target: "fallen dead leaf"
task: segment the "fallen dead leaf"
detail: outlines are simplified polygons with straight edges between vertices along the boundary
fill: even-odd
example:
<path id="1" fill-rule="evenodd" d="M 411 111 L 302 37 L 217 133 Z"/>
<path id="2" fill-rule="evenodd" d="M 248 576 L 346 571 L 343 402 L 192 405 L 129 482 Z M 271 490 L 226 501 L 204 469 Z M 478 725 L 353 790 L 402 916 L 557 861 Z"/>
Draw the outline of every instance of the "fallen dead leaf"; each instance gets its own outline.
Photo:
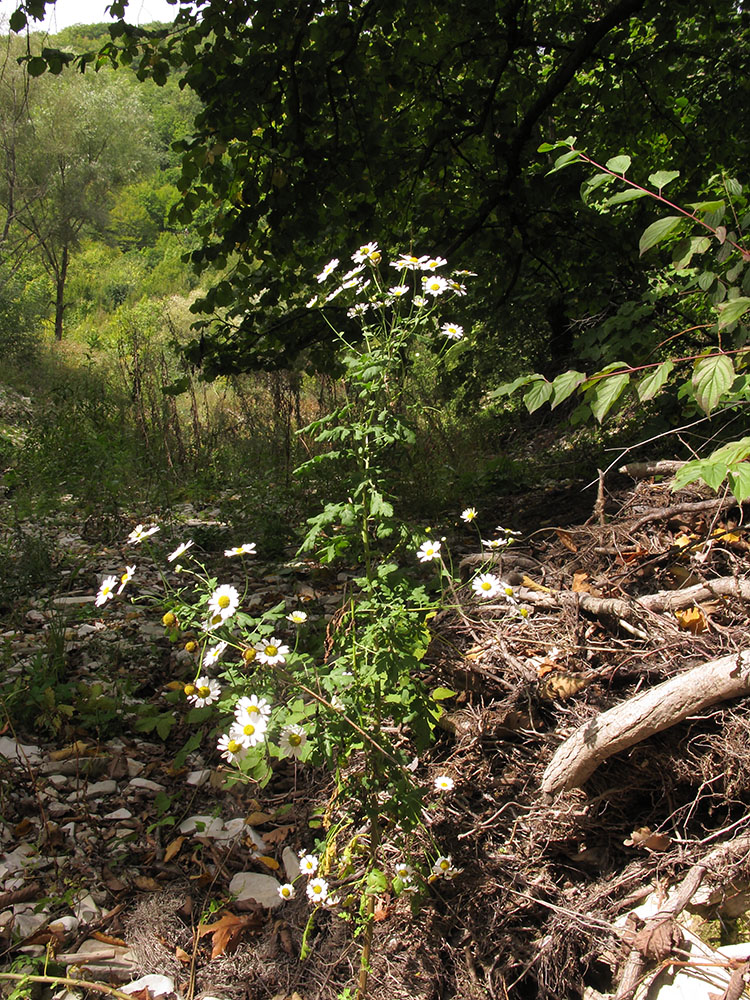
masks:
<path id="1" fill-rule="evenodd" d="M 143 891 L 155 892 L 161 890 L 162 886 L 154 879 L 148 876 L 139 875 L 134 877 L 133 884 L 139 889 Z"/>
<path id="2" fill-rule="evenodd" d="M 192 962 L 191 958 L 186 951 L 179 946 L 175 946 L 175 957 L 182 963 L 188 965 Z"/>
<path id="3" fill-rule="evenodd" d="M 165 850 L 164 859 L 164 863 L 168 862 L 179 853 L 186 838 L 183 836 L 179 836 L 168 844 Z"/>
<path id="4" fill-rule="evenodd" d="M 671 846 L 672 840 L 668 835 L 660 833 L 653 833 L 649 826 L 634 829 L 631 836 L 624 841 L 625 846 L 631 846 L 642 847 L 648 850 L 658 852 L 667 850 Z"/>
<path id="5" fill-rule="evenodd" d="M 91 937 L 103 943 L 117 947 L 127 947 L 127 942 L 120 938 L 108 935 L 102 932 L 92 931 Z"/>
<path id="6" fill-rule="evenodd" d="M 555 533 L 562 544 L 570 551 L 577 554 L 578 549 L 570 534 L 562 529 L 555 529 Z"/>
<path id="7" fill-rule="evenodd" d="M 212 947 L 211 958 L 214 959 L 226 953 L 230 953 L 236 948 L 244 934 L 258 931 L 263 924 L 263 913 L 257 911 L 240 915 L 228 913 L 213 923 L 204 925 L 198 930 L 198 937 L 201 938 L 209 934 L 212 938 Z"/>
<path id="8" fill-rule="evenodd" d="M 268 868 L 273 871 L 278 870 L 280 866 L 278 861 L 276 861 L 273 857 L 267 856 L 259 856 L 255 859 L 262 863 Z"/>
<path id="9" fill-rule="evenodd" d="M 566 700 L 585 688 L 590 683 L 590 679 L 581 674 L 572 674 L 558 670 L 555 670 L 547 674 L 540 684 L 540 693 L 542 697 L 551 700 Z"/>
<path id="10" fill-rule="evenodd" d="M 272 830 L 268 833 L 263 832 L 263 839 L 266 844 L 271 845 L 276 845 L 282 842 L 295 828 L 292 824 L 287 826 L 280 826 Z"/>
<path id="11" fill-rule="evenodd" d="M 253 826 L 262 825 L 272 821 L 274 817 L 273 815 L 262 811 L 253 811 L 245 819 L 246 824 Z"/>
<path id="12" fill-rule="evenodd" d="M 83 741 L 77 741 L 69 746 L 49 753 L 50 760 L 56 761 L 60 761 L 79 756 L 88 756 L 96 754 L 96 748 L 90 746 Z"/>
<path id="13" fill-rule="evenodd" d="M 700 608 L 694 606 L 684 610 L 679 610 L 675 612 L 675 616 L 681 629 L 688 631 L 695 635 L 703 632 L 709 627 L 705 616 L 703 612 Z"/>

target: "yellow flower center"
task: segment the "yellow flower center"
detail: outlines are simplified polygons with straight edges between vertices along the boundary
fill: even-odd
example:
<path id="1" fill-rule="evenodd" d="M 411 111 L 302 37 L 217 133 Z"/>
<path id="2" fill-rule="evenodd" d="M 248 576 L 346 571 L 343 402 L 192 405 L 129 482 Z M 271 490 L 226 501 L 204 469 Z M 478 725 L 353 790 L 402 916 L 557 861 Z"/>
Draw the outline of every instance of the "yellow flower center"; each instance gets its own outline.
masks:
<path id="1" fill-rule="evenodd" d="M 297 747 L 302 743 L 302 739 L 301 734 L 294 732 L 288 734 L 288 741 L 291 746 Z"/>
<path id="2" fill-rule="evenodd" d="M 223 609 L 227 608 L 230 604 L 230 599 L 228 595 L 223 595 L 219 598 L 217 603 L 219 607 Z"/>
<path id="3" fill-rule="evenodd" d="M 227 750 L 232 753 L 236 753 L 241 747 L 239 743 L 233 739 L 230 739 L 227 744 Z"/>
<path id="4" fill-rule="evenodd" d="M 197 643 L 190 641 L 185 644 L 185 650 L 190 653 L 194 652 L 197 648 Z"/>
<path id="5" fill-rule="evenodd" d="M 167 612 L 162 619 L 163 624 L 168 628 L 176 623 L 176 619 L 175 615 L 171 612 Z"/>
<path id="6" fill-rule="evenodd" d="M 198 688 L 198 693 L 201 698 L 206 698 L 210 693 L 210 686 L 204 685 Z"/>
<path id="7" fill-rule="evenodd" d="M 313 888 L 313 892 L 316 894 L 320 894 L 322 891 L 322 887 L 319 885 L 314 885 Z"/>
<path id="8" fill-rule="evenodd" d="M 440 867 L 442 871 L 446 871 L 450 868 L 450 863 L 445 859 L 443 859 L 440 863 Z"/>
<path id="9" fill-rule="evenodd" d="M 255 724 L 248 722 L 243 728 L 243 734 L 250 736 L 254 735 L 256 728 Z"/>
<path id="10" fill-rule="evenodd" d="M 278 653 L 278 648 L 273 645 L 269 645 L 265 647 L 265 654 L 270 657 L 275 657 Z"/>

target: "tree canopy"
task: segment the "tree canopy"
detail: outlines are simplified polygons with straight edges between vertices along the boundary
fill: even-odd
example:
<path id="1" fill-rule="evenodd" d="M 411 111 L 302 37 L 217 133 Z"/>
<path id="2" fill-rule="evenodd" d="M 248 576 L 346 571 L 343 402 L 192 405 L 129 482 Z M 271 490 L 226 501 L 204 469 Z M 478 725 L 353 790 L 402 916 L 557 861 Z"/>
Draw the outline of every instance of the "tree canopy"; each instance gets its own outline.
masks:
<path id="1" fill-rule="evenodd" d="M 548 358 L 571 349 L 571 321 L 595 316 L 630 295 L 638 225 L 627 228 L 583 213 L 574 177 L 544 178 L 550 160 L 536 152 L 540 143 L 575 135 L 603 159 L 625 150 L 643 157 L 646 171 L 679 163 L 684 191 L 693 189 L 719 166 L 733 170 L 748 161 L 745 124 L 750 55 L 747 5 L 729 0 L 541 0 L 460 0 L 447 6 L 420 0 L 368 0 L 356 3 L 198 0 L 180 3 L 174 27 L 146 31 L 126 24 L 126 3 L 112 4 L 111 42 L 81 62 L 128 61 L 141 77 L 164 82 L 173 70 L 201 101 L 193 135 L 182 141 L 181 199 L 174 212 L 182 225 L 196 225 L 202 244 L 191 256 L 198 269 L 218 264 L 220 277 L 196 306 L 203 329 L 191 355 L 211 373 L 287 365 L 299 357 L 324 365 L 328 333 L 318 311 L 307 310 L 310 274 L 332 256 L 345 256 L 359 244 L 375 238 L 388 252 L 408 248 L 448 256 L 452 264 L 480 272 L 483 294 L 475 304 L 489 361 L 509 365 L 520 349 Z M 40 14 L 48 0 L 26 0 L 12 27 L 22 27 L 23 13 Z M 43 54 L 49 69 L 58 70 L 71 56 L 50 50 Z M 335 301 L 325 307 L 341 321 Z"/>

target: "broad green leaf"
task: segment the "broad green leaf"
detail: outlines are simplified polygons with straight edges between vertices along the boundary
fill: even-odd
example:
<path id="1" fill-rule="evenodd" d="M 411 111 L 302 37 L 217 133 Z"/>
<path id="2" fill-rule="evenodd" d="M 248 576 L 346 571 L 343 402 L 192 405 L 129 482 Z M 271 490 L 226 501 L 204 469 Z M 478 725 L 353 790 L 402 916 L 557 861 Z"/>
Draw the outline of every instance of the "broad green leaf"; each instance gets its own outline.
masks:
<path id="1" fill-rule="evenodd" d="M 639 244 L 639 254 L 643 254 L 666 238 L 680 226 L 683 224 L 684 220 L 682 216 L 668 216 L 652 223 L 644 232 L 641 237 Z"/>
<path id="2" fill-rule="evenodd" d="M 612 158 L 606 162 L 605 167 L 615 173 L 624 174 L 630 166 L 632 161 L 630 156 L 623 154 Z"/>
<path id="3" fill-rule="evenodd" d="M 602 380 L 602 376 L 608 375 L 615 372 L 630 374 L 630 366 L 622 361 L 614 361 L 604 367 L 591 375 L 582 386 L 583 390 L 587 390 L 597 386 Z"/>
<path id="4" fill-rule="evenodd" d="M 47 67 L 46 60 L 41 57 L 35 56 L 28 60 L 27 64 L 27 70 L 30 77 L 39 77 L 46 71 Z"/>
<path id="5" fill-rule="evenodd" d="M 495 389 L 488 393 L 487 398 L 492 399 L 499 398 L 513 393 L 519 388 L 542 377 L 537 374 L 520 376 L 511 382 L 504 383 Z"/>
<path id="6" fill-rule="evenodd" d="M 546 176 L 549 176 L 568 165 L 579 160 L 581 156 L 577 150 L 572 150 L 559 157 L 555 162 L 555 164 L 552 169 L 547 172 Z"/>
<path id="7" fill-rule="evenodd" d="M 611 206 L 636 200 L 646 196 L 647 192 L 636 190 L 638 189 L 628 189 L 628 190 L 620 192 L 605 200 L 602 204 L 605 206 Z"/>
<path id="8" fill-rule="evenodd" d="M 750 297 L 739 297 L 723 303 L 719 307 L 719 317 L 718 328 L 722 329 L 735 322 L 745 314 L 750 308 Z"/>
<path id="9" fill-rule="evenodd" d="M 736 441 L 727 443 L 716 451 L 710 458 L 718 457 L 728 466 L 733 465 L 744 460 L 750 456 L 750 437 L 746 436 Z"/>
<path id="10" fill-rule="evenodd" d="M 570 370 L 557 376 L 552 383 L 553 391 L 553 395 L 551 404 L 552 410 L 556 407 L 573 393 L 586 379 L 585 373 Z"/>
<path id="11" fill-rule="evenodd" d="M 554 143 L 545 142 L 538 147 L 538 152 L 549 152 L 559 148 L 570 147 L 574 145 L 576 141 L 576 137 L 568 137 L 567 139 L 558 141 Z"/>
<path id="12" fill-rule="evenodd" d="M 538 379 L 531 387 L 524 396 L 524 401 L 529 413 L 533 413 L 551 398 L 553 390 L 552 384 L 544 379 Z"/>
<path id="13" fill-rule="evenodd" d="M 698 277 L 697 282 L 700 289 L 706 292 L 711 286 L 716 278 L 715 272 L 710 271 L 703 271 Z"/>
<path id="14" fill-rule="evenodd" d="M 638 396 L 641 402 L 644 402 L 651 399 L 659 392 L 666 382 L 674 367 L 674 361 L 668 360 L 659 365 L 652 371 L 643 377 L 638 384 L 637 389 Z"/>
<path id="15" fill-rule="evenodd" d="M 702 478 L 704 468 L 706 463 L 702 460 L 698 460 L 688 462 L 679 469 L 675 474 L 671 489 L 674 492 L 695 481 Z"/>
<path id="16" fill-rule="evenodd" d="M 448 699 L 456 696 L 457 692 L 454 691 L 445 687 L 438 687 L 431 692 L 432 699 L 439 701 Z"/>
<path id="17" fill-rule="evenodd" d="M 729 471 L 729 481 L 732 492 L 737 501 L 741 503 L 750 496 L 750 462 L 743 462 L 738 465 Z"/>
<path id="18" fill-rule="evenodd" d="M 658 171 L 650 175 L 648 179 L 649 183 L 656 187 L 659 191 L 672 181 L 680 176 L 680 171 L 676 170 L 671 171 Z"/>
<path id="19" fill-rule="evenodd" d="M 692 383 L 696 400 L 699 406 L 708 414 L 713 410 L 723 395 L 730 389 L 735 377 L 734 365 L 728 355 L 714 355 L 700 360 L 696 364 L 693 372 Z"/>
<path id="20" fill-rule="evenodd" d="M 9 27 L 12 31 L 19 32 L 27 25 L 27 19 L 25 13 L 20 10 L 15 10 L 11 15 L 9 19 Z"/>
<path id="21" fill-rule="evenodd" d="M 708 486 L 717 491 L 720 487 L 726 478 L 728 470 L 726 462 L 720 460 L 714 455 L 710 459 L 706 460 L 702 468 L 701 476 Z"/>
<path id="22" fill-rule="evenodd" d="M 612 183 L 616 180 L 610 174 L 598 173 L 582 183 L 580 189 L 580 194 L 584 203 L 588 204 L 592 194 L 601 187 Z"/>
<path id="23" fill-rule="evenodd" d="M 688 267 L 694 255 L 703 253 L 711 246 L 711 241 L 709 237 L 686 237 L 673 247 L 672 254 L 672 261 L 674 268 L 681 269 Z"/>
<path id="24" fill-rule="evenodd" d="M 739 197 L 743 191 L 743 186 L 736 178 L 726 178 L 726 188 L 729 194 L 735 197 Z"/>
<path id="25" fill-rule="evenodd" d="M 592 412 L 597 421 L 601 423 L 607 413 L 615 403 L 630 382 L 630 374 L 610 375 L 600 380 L 599 384 L 592 390 L 592 396 L 590 402 Z"/>

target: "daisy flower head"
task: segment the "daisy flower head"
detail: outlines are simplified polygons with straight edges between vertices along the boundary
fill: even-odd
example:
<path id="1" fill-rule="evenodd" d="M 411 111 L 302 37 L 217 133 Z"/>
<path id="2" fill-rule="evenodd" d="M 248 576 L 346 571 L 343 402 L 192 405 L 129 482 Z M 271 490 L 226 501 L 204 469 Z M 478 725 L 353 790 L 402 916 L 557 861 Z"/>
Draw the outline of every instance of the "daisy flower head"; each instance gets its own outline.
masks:
<path id="1" fill-rule="evenodd" d="M 427 304 L 427 300 L 424 296 L 420 295 L 414 295 L 412 299 L 412 303 L 415 307 L 419 308 L 423 307 Z"/>
<path id="2" fill-rule="evenodd" d="M 300 852 L 299 857 L 299 861 L 300 873 L 313 876 L 318 868 L 318 858 L 314 855 Z"/>
<path id="3" fill-rule="evenodd" d="M 365 314 L 369 308 L 369 303 L 363 302 L 361 303 L 357 303 L 347 310 L 347 316 L 352 319 Z"/>
<path id="4" fill-rule="evenodd" d="M 439 267 L 445 266 L 447 264 L 447 260 L 438 256 L 439 257 L 425 259 L 420 268 L 425 271 L 434 271 Z"/>
<path id="5" fill-rule="evenodd" d="M 453 779 L 446 775 L 440 775 L 434 778 L 434 788 L 438 791 L 448 792 L 453 790 L 455 783 Z"/>
<path id="6" fill-rule="evenodd" d="M 307 616 L 306 612 L 299 610 L 295 610 L 286 616 L 287 620 L 295 624 L 302 624 L 307 621 Z"/>
<path id="7" fill-rule="evenodd" d="M 396 298 L 402 297 L 408 293 L 409 287 L 404 284 L 389 287 L 389 293 Z"/>
<path id="8" fill-rule="evenodd" d="M 499 581 L 499 589 L 498 593 L 503 596 L 508 604 L 515 606 L 518 602 L 515 597 L 515 592 L 513 587 L 508 583 L 504 581 Z"/>
<path id="9" fill-rule="evenodd" d="M 428 258 L 425 256 L 419 257 L 409 254 L 401 254 L 397 260 L 390 263 L 390 265 L 398 270 L 419 270 Z"/>
<path id="10" fill-rule="evenodd" d="M 318 296 L 314 294 L 307 302 L 305 307 L 308 309 L 313 309 L 316 305 L 318 300 Z"/>
<path id="11" fill-rule="evenodd" d="M 295 898 L 296 892 L 294 885 L 290 883 L 286 883 L 278 886 L 278 893 L 282 900 L 287 901 Z"/>
<path id="12" fill-rule="evenodd" d="M 403 861 L 396 865 L 395 870 L 395 876 L 403 883 L 407 883 L 411 881 L 414 875 L 414 867 Z"/>
<path id="13" fill-rule="evenodd" d="M 282 731 L 279 740 L 279 748 L 283 756 L 298 759 L 307 741 L 307 735 L 303 727 L 295 724 L 287 725 Z"/>
<path id="14" fill-rule="evenodd" d="M 316 276 L 317 283 L 321 283 L 335 270 L 339 263 L 338 259 L 334 258 L 326 264 L 322 271 Z"/>
<path id="15" fill-rule="evenodd" d="M 417 553 L 417 558 L 422 562 L 429 562 L 439 558 L 441 546 L 441 542 L 425 541 L 420 547 Z"/>
<path id="16" fill-rule="evenodd" d="M 218 615 L 222 621 L 232 616 L 239 606 L 240 599 L 238 591 L 232 585 L 222 585 L 215 590 L 209 601 L 208 609 L 212 620 Z"/>
<path id="17" fill-rule="evenodd" d="M 280 639 L 273 637 L 271 639 L 262 641 L 255 646 L 256 652 L 256 657 L 259 662 L 271 666 L 284 663 L 286 656 L 289 652 L 289 646 L 282 644 Z"/>
<path id="18" fill-rule="evenodd" d="M 201 708 L 209 705 L 218 700 L 221 693 L 221 688 L 217 680 L 203 676 L 196 679 L 194 683 L 190 686 L 194 689 L 189 693 L 187 693 L 187 699 L 196 707 Z"/>
<path id="19" fill-rule="evenodd" d="M 237 702 L 234 709 L 236 717 L 239 718 L 240 713 L 244 713 L 250 716 L 262 716 L 267 720 L 271 713 L 271 704 L 264 698 L 260 698 L 256 695 L 241 697 Z"/>
<path id="20" fill-rule="evenodd" d="M 244 716 L 238 720 L 230 727 L 229 736 L 244 748 L 251 748 L 262 742 L 265 738 L 267 729 L 267 722 L 261 714 L 251 716 Z"/>
<path id="21" fill-rule="evenodd" d="M 158 526 L 151 526 L 148 528 L 144 528 L 143 524 L 138 524 L 134 530 L 129 535 L 127 539 L 127 544 L 138 544 L 147 538 L 160 530 Z"/>
<path id="22" fill-rule="evenodd" d="M 224 553 L 225 557 L 231 557 L 244 555 L 255 554 L 256 548 L 256 543 L 247 543 L 225 550 Z"/>
<path id="23" fill-rule="evenodd" d="M 136 565 L 130 566 L 126 565 L 126 569 L 120 579 L 120 585 L 117 591 L 118 594 L 121 594 L 127 584 L 132 578 L 136 569 Z"/>
<path id="24" fill-rule="evenodd" d="M 461 518 L 464 522 L 469 523 L 475 520 L 478 513 L 476 507 L 468 507 L 461 512 Z"/>
<path id="25" fill-rule="evenodd" d="M 450 340 L 458 341 L 463 339 L 464 334 L 461 326 L 451 322 L 445 322 L 441 328 L 441 334 Z"/>
<path id="26" fill-rule="evenodd" d="M 446 286 L 458 296 L 465 296 L 467 293 L 466 287 L 465 285 L 454 280 L 449 280 Z"/>
<path id="27" fill-rule="evenodd" d="M 491 550 L 497 550 L 504 547 L 508 545 L 508 539 L 482 539 L 482 545 L 487 548 Z"/>
<path id="28" fill-rule="evenodd" d="M 170 563 L 183 554 L 194 544 L 192 539 L 183 543 L 182 543 L 171 553 L 167 557 L 167 559 Z"/>
<path id="29" fill-rule="evenodd" d="M 443 293 L 450 287 L 448 281 L 437 274 L 432 276 L 422 278 L 422 284 L 423 290 L 427 295 L 437 296 Z"/>
<path id="30" fill-rule="evenodd" d="M 227 641 L 222 641 L 207 650 L 204 654 L 202 662 L 203 667 L 207 668 L 214 665 L 219 659 L 227 647 Z"/>
<path id="31" fill-rule="evenodd" d="M 357 264 L 361 264 L 368 263 L 372 265 L 377 265 L 380 261 L 382 256 L 377 243 L 373 241 L 360 246 L 356 252 L 352 256 L 352 260 Z"/>
<path id="32" fill-rule="evenodd" d="M 313 878 L 308 884 L 306 891 L 308 898 L 314 903 L 323 903 L 326 899 L 328 895 L 328 884 L 326 880 L 322 878 Z"/>
<path id="33" fill-rule="evenodd" d="M 489 573 L 478 575 L 472 582 L 472 588 L 476 596 L 485 599 L 490 599 L 496 596 L 501 592 L 502 586 L 500 579 L 496 575 Z"/>
<path id="34" fill-rule="evenodd" d="M 114 594 L 114 589 L 117 583 L 117 576 L 109 576 L 104 578 L 99 588 L 95 602 L 95 606 L 100 607 L 104 605 L 109 600 L 113 598 Z"/>
<path id="35" fill-rule="evenodd" d="M 436 860 L 432 867 L 433 876 L 439 877 L 452 878 L 457 872 L 452 863 L 452 858 L 449 854 L 448 856 L 439 856 Z"/>
<path id="36" fill-rule="evenodd" d="M 521 536 L 522 532 L 500 526 L 497 526 L 495 530 L 498 533 L 503 534 L 507 538 L 509 543 L 512 542 L 513 538 Z"/>
<path id="37" fill-rule="evenodd" d="M 231 733 L 222 735 L 218 738 L 217 747 L 221 754 L 221 757 L 230 763 L 234 763 L 241 759 L 244 754 L 245 748 L 242 743 L 235 738 Z"/>

